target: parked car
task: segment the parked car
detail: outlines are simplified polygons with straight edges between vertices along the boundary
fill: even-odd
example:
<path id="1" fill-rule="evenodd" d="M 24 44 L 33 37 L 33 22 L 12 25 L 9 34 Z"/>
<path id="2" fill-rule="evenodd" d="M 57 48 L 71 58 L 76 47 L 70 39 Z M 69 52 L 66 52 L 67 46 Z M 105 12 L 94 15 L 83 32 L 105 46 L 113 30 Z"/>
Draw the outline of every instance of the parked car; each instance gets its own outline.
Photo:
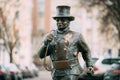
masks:
<path id="1" fill-rule="evenodd" d="M 9 63 L 11 64 L 6 64 L 5 66 L 8 71 L 10 78 L 10 80 L 23 80 L 21 71 L 20 71 L 14 63 Z"/>
<path id="2" fill-rule="evenodd" d="M 82 76 L 77 79 L 80 80 L 98 80 L 100 79 L 96 79 L 96 78 L 94 75 L 90 76 L 85 75 L 87 76 Z M 81 66 L 83 69 L 83 74 L 87 68 L 86 69 L 86 65 L 83 59 L 80 58 L 79 61 L 81 65 Z M 95 65 L 95 63 L 100 59 L 96 57 L 92 57 L 92 64 Z"/>
<path id="3" fill-rule="evenodd" d="M 5 68 L 3 64 L 0 64 L 0 80 L 9 80 L 10 77 L 9 77 L 7 69 Z"/>
<path id="4" fill-rule="evenodd" d="M 85 69 L 86 67 L 85 61 L 84 61 L 82 57 L 79 57 L 79 62 L 82 69 Z M 93 65 L 96 63 L 99 58 L 95 57 L 92 57 L 92 61 Z"/>
<path id="5" fill-rule="evenodd" d="M 29 72 L 29 77 L 35 77 L 36 76 L 33 66 L 29 65 L 26 65 L 25 67 Z"/>
<path id="6" fill-rule="evenodd" d="M 39 69 L 34 65 L 36 64 L 32 64 L 30 65 L 34 75 L 37 77 L 38 75 Z"/>
<path id="7" fill-rule="evenodd" d="M 99 58 L 95 57 L 92 57 L 92 61 L 93 65 L 96 63 Z"/>
<path id="8" fill-rule="evenodd" d="M 111 65 L 110 69 L 106 72 L 105 72 L 104 76 L 104 80 L 120 80 L 120 61 L 117 62 Z"/>
<path id="9" fill-rule="evenodd" d="M 21 65 L 17 66 L 20 68 L 23 76 L 23 78 L 28 78 L 29 70 L 26 69 L 25 66 Z"/>
<path id="10" fill-rule="evenodd" d="M 103 80 L 104 74 L 110 67 L 110 65 L 111 65 L 117 61 L 119 61 L 120 59 L 120 57 L 116 58 L 99 58 L 94 65 L 94 76 L 99 79 Z"/>
<path id="11" fill-rule="evenodd" d="M 27 78 L 32 77 L 30 78 L 35 77 L 35 75 L 30 65 L 19 65 L 19 69 L 20 68 L 22 72 L 23 78 Z"/>

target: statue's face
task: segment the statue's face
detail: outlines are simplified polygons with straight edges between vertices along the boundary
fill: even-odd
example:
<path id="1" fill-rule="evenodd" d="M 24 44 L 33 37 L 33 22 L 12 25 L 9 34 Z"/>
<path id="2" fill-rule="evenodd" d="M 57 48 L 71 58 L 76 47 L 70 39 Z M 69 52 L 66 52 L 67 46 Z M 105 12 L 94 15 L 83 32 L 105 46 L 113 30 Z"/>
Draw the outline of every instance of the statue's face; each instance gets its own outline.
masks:
<path id="1" fill-rule="evenodd" d="M 70 22 L 71 21 L 67 18 L 59 18 L 55 21 L 57 21 L 57 24 L 58 30 L 63 30 L 67 27 L 69 26 Z"/>

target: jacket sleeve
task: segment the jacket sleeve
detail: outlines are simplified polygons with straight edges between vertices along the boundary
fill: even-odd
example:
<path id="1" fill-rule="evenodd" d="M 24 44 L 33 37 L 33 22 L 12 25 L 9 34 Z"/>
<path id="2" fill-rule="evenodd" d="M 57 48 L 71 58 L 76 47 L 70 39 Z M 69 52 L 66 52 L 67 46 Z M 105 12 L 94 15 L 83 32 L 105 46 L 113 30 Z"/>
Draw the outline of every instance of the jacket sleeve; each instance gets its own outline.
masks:
<path id="1" fill-rule="evenodd" d="M 90 50 L 83 37 L 81 33 L 79 36 L 78 44 L 78 48 L 79 50 L 82 54 L 82 56 L 85 62 L 87 67 L 89 67 L 93 66 L 91 58 L 91 54 Z"/>
<path id="2" fill-rule="evenodd" d="M 47 55 L 47 57 L 50 53 L 49 47 L 51 46 L 47 45 L 44 44 L 44 40 L 46 36 L 43 38 L 43 39 L 39 49 L 38 54 L 40 58 L 44 58 L 47 51 Z M 47 46 L 48 46 L 48 50 L 47 50 Z"/>

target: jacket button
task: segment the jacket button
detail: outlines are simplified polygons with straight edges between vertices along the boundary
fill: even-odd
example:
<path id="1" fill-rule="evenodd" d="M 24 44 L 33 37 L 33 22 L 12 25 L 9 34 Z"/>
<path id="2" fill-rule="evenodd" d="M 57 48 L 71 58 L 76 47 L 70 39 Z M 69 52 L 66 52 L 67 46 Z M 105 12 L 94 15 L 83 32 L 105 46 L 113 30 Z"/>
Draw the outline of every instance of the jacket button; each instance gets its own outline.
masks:
<path id="1" fill-rule="evenodd" d="M 68 49 L 64 48 L 65 51 Z"/>
<path id="2" fill-rule="evenodd" d="M 57 45 L 57 43 L 54 44 Z"/>
<path id="3" fill-rule="evenodd" d="M 79 54 L 76 52 L 74 52 L 73 55 L 75 57 Z"/>
<path id="4" fill-rule="evenodd" d="M 57 50 L 54 51 L 57 52 Z"/>
<path id="5" fill-rule="evenodd" d="M 66 40 L 64 41 L 67 46 L 69 44 L 68 40 Z"/>

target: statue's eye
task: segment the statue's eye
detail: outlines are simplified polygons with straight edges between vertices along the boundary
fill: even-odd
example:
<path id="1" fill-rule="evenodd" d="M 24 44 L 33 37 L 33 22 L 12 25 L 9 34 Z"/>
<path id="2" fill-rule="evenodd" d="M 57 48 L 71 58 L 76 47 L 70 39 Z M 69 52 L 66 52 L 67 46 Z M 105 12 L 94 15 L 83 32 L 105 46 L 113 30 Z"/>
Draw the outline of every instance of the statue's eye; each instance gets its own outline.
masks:
<path id="1" fill-rule="evenodd" d="M 58 19 L 56 19 L 57 22 L 61 21 L 62 22 L 68 22 L 68 19 L 62 18 Z"/>

